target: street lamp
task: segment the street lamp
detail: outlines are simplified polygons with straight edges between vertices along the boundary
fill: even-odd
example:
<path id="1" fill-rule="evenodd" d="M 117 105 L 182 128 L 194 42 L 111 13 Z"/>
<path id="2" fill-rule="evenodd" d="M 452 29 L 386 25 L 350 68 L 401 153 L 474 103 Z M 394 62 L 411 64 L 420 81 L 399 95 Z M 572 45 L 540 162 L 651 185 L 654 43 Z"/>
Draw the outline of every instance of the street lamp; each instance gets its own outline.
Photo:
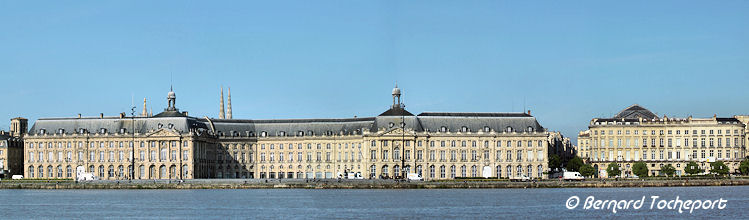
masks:
<path id="1" fill-rule="evenodd" d="M 131 109 L 131 129 L 132 139 L 130 144 L 131 148 L 131 153 L 130 157 L 131 163 L 131 168 L 129 169 L 130 173 L 129 171 L 130 183 L 134 179 L 135 165 L 134 160 L 135 162 L 134 153 L 135 139 L 134 120 L 135 119 L 134 112 L 136 107 L 134 105 Z"/>
<path id="2" fill-rule="evenodd" d="M 401 168 L 401 178 L 404 179 L 406 178 L 405 167 L 405 150 L 406 152 L 405 145 L 405 127 L 406 125 L 403 114 L 401 117 L 401 120 L 402 118 L 400 125 L 402 129 L 402 139 L 401 148 L 402 146 L 401 153 L 401 163 L 402 161 Z"/>

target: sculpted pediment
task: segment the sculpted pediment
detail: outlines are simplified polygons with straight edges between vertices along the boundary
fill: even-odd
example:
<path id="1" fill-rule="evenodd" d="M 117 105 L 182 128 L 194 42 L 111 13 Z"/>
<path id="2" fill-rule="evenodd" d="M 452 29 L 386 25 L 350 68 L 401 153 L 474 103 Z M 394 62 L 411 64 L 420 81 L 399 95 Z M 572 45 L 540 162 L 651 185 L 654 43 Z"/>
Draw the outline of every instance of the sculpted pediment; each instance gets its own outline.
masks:
<path id="1" fill-rule="evenodd" d="M 149 137 L 158 137 L 175 136 L 180 136 L 178 135 L 180 134 L 175 131 L 167 129 L 163 129 L 163 128 L 147 134 L 146 136 Z"/>
<path id="2" fill-rule="evenodd" d="M 393 128 L 391 129 L 385 130 L 378 132 L 377 136 L 404 136 L 402 135 L 411 136 L 416 134 L 412 131 L 407 130 L 405 131 L 401 128 Z"/>

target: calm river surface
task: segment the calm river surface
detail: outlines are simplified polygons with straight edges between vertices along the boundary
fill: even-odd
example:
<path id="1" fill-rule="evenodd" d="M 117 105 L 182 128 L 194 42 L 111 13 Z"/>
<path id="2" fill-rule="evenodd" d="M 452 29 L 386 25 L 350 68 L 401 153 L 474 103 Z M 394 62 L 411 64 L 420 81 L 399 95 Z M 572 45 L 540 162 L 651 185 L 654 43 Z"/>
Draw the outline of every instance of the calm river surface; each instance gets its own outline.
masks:
<path id="1" fill-rule="evenodd" d="M 614 188 L 536 189 L 479 189 L 341 190 L 270 189 L 234 190 L 0 190 L 0 204 L 3 208 L 2 219 L 43 219 L 54 218 L 69 219 L 96 218 L 199 219 L 259 219 L 270 218 L 293 219 L 394 219 L 411 218 L 432 219 L 455 218 L 519 218 L 527 217 L 555 219 L 577 217 L 672 218 L 718 218 L 749 219 L 749 186 L 728 187 Z M 678 196 L 683 200 L 714 200 L 722 198 L 728 201 L 724 210 L 695 210 L 692 214 L 669 210 L 650 209 L 650 196 L 659 196 L 663 199 L 671 200 Z M 643 207 L 638 210 L 618 210 L 615 214 L 610 210 L 582 210 L 583 204 L 588 195 L 605 200 L 640 200 L 643 196 L 647 197 Z M 572 210 L 566 209 L 565 204 L 571 196 L 581 197 L 580 205 Z"/>

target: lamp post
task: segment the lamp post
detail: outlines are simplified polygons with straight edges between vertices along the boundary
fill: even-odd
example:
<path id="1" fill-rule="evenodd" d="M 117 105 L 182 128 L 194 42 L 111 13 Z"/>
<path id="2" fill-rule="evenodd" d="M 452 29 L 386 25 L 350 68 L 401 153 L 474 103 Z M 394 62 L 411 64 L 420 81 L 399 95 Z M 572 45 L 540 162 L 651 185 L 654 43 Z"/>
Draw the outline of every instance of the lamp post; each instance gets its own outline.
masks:
<path id="1" fill-rule="evenodd" d="M 406 152 L 405 145 L 405 127 L 406 125 L 403 114 L 401 117 L 401 121 L 400 125 L 402 129 L 402 139 L 401 148 L 402 146 L 401 155 L 401 160 L 402 164 L 401 165 L 401 179 L 406 179 L 405 166 L 405 150 Z"/>
<path id="2" fill-rule="evenodd" d="M 132 139 L 130 144 L 131 148 L 131 156 L 130 154 L 131 165 L 129 177 L 130 177 L 130 181 L 131 183 L 134 178 L 135 162 L 134 153 L 135 139 L 134 120 L 135 119 L 134 112 L 136 107 L 134 105 L 131 109 L 131 129 Z"/>

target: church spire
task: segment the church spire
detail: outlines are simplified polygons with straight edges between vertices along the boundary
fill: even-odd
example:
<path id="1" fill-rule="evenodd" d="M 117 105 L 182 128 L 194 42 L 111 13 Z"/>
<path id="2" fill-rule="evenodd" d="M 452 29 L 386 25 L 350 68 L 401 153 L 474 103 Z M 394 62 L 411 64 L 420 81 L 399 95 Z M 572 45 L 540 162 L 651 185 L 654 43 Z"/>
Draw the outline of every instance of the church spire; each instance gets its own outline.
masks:
<path id="1" fill-rule="evenodd" d="M 232 114 L 231 97 L 231 91 L 229 86 L 228 88 L 228 101 L 227 105 L 228 103 L 227 119 L 232 119 Z"/>
<path id="2" fill-rule="evenodd" d="M 143 101 L 143 109 L 141 115 L 141 116 L 145 117 L 148 116 L 146 102 L 146 98 L 144 98 Z"/>
<path id="3" fill-rule="evenodd" d="M 220 106 L 219 119 L 223 119 L 225 118 L 224 103 L 223 88 L 221 85 L 220 92 L 221 90 L 220 95 L 221 95 Z"/>

